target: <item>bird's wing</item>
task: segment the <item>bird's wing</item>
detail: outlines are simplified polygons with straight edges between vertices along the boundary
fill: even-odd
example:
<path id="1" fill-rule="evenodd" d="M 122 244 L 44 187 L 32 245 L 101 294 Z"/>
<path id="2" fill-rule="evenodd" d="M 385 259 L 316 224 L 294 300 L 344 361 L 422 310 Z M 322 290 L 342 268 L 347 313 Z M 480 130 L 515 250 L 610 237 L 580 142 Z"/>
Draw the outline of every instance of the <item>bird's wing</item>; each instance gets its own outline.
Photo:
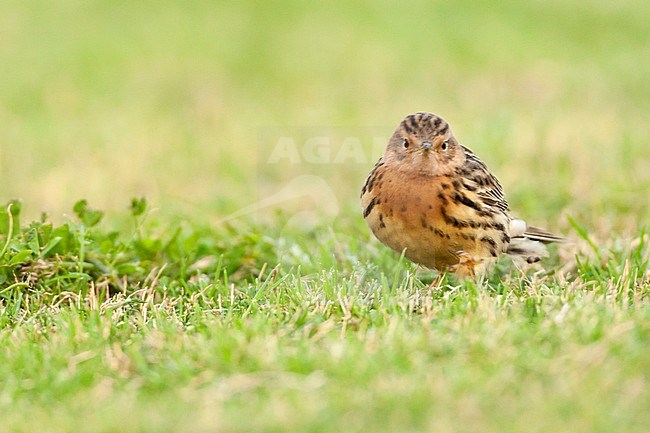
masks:
<path id="1" fill-rule="evenodd" d="M 496 177 L 490 173 L 486 165 L 469 149 L 464 146 L 462 146 L 466 156 L 465 164 L 461 167 L 459 173 L 463 179 L 464 186 L 475 193 L 481 200 L 485 206 L 504 213 L 508 211 L 509 206 L 504 194 L 503 189 Z"/>

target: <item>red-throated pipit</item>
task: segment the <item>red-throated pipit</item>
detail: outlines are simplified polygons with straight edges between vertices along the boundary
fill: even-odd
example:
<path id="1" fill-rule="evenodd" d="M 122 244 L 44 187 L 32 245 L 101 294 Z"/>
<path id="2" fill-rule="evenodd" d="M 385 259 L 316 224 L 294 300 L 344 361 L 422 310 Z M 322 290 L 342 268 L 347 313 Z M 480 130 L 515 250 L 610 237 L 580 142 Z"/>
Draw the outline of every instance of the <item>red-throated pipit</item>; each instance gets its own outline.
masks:
<path id="1" fill-rule="evenodd" d="M 362 190 L 361 199 L 364 218 L 377 238 L 383 243 L 417 264 L 443 271 L 448 269 L 460 276 L 473 276 L 481 272 L 503 252 L 532 264 L 549 255 L 543 243 L 558 241 L 562 238 L 526 224 L 523 220 L 512 218 L 502 187 L 483 162 L 467 148 L 459 144 L 446 121 L 437 115 L 421 112 L 406 116 L 392 136 L 384 153 L 367 178 Z"/>

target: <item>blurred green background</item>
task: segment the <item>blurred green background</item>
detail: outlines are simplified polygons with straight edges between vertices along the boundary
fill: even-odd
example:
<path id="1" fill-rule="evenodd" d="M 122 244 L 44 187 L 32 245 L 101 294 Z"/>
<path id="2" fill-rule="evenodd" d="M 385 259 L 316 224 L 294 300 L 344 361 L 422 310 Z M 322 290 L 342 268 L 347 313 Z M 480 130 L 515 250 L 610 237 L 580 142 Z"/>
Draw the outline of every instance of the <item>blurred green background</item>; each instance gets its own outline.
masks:
<path id="1" fill-rule="evenodd" d="M 0 199 L 23 198 L 25 212 L 34 218 L 43 210 L 58 218 L 80 197 L 109 212 L 124 212 L 131 197 L 145 195 L 163 215 L 216 220 L 277 191 L 300 174 L 316 174 L 336 193 L 335 215 L 358 219 L 358 190 L 378 155 L 369 136 L 388 135 L 406 113 L 423 110 L 435 112 L 449 120 L 458 138 L 476 152 L 501 179 L 515 213 L 555 228 L 567 227 L 565 215 L 572 214 L 593 230 L 631 229 L 648 220 L 650 188 L 650 4 L 645 1 L 427 1 L 401 2 L 373 1 L 316 3 L 295 1 L 47 1 L 4 0 L 0 10 Z M 313 129 L 315 135 L 358 135 L 368 157 L 364 163 L 269 165 L 261 157 L 280 135 L 294 137 L 299 147 Z M 279 206 L 291 213 L 292 203 Z"/>

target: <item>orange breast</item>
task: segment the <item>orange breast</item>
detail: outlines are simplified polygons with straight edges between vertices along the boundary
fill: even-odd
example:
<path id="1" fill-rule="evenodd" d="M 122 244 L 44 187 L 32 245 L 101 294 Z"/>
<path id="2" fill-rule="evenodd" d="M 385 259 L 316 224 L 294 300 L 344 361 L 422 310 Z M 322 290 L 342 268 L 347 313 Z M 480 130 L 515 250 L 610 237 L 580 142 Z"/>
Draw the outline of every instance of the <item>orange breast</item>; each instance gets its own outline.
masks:
<path id="1" fill-rule="evenodd" d="M 462 251 L 476 258 L 490 258 L 502 251 L 501 233 L 489 225 L 485 227 L 458 226 L 449 222 L 484 221 L 470 208 L 453 200 L 454 180 L 450 176 L 422 177 L 405 179 L 399 177 L 400 173 L 384 170 L 383 174 L 374 183 L 371 188 L 362 195 L 362 204 L 366 221 L 377 238 L 383 243 L 399 253 L 404 251 L 405 257 L 419 264 L 432 268 L 442 270 L 459 262 L 457 252 Z"/>

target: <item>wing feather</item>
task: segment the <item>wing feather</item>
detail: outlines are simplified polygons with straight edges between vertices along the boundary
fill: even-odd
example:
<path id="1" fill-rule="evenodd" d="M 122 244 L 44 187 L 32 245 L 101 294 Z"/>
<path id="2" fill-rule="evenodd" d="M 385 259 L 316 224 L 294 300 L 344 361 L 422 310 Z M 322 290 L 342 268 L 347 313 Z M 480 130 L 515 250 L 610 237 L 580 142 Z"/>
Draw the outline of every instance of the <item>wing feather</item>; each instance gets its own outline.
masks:
<path id="1" fill-rule="evenodd" d="M 466 187 L 474 192 L 481 200 L 483 204 L 496 211 L 504 213 L 508 212 L 509 206 L 504 194 L 503 188 L 496 177 L 490 173 L 487 167 L 471 150 L 464 146 L 461 146 L 465 153 L 466 159 L 465 164 L 461 167 L 460 172 Z"/>

